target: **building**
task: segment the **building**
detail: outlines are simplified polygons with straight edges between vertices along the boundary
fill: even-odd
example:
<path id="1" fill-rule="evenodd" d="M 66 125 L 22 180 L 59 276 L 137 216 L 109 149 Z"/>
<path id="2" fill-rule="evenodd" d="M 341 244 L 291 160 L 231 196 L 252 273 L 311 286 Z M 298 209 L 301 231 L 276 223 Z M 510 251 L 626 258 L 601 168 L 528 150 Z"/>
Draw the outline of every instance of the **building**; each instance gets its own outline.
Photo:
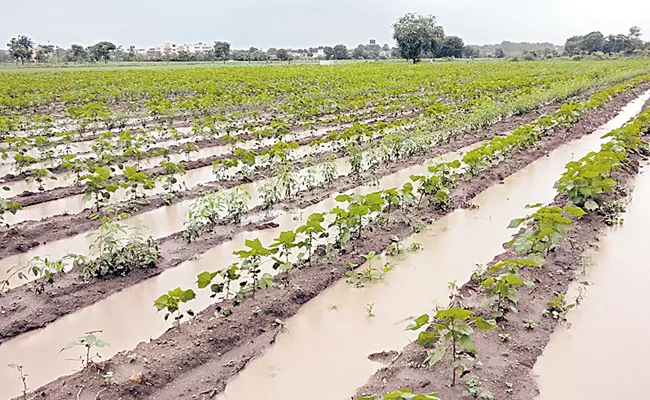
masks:
<path id="1" fill-rule="evenodd" d="M 192 44 L 186 44 L 166 43 L 162 45 L 154 47 L 148 51 L 150 53 L 152 49 L 156 52 L 163 54 L 176 54 L 180 52 L 196 53 L 200 53 L 207 52 L 213 50 L 213 45 L 201 42 L 199 42 Z"/>
<path id="2" fill-rule="evenodd" d="M 377 43 L 376 44 L 376 39 L 370 39 L 369 42 L 370 45 L 376 45 Z"/>

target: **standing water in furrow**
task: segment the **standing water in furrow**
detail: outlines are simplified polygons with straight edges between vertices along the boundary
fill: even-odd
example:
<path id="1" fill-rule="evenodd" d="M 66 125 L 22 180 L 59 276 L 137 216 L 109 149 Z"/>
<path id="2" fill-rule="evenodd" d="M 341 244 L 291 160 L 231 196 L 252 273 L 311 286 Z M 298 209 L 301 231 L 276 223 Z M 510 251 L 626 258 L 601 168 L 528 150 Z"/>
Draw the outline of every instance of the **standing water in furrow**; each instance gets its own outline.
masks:
<path id="1" fill-rule="evenodd" d="M 571 399 L 576 400 L 605 400 L 621 398 L 636 399 L 646 398 L 648 370 L 643 361 L 650 356 L 650 319 L 645 308 L 650 302 L 650 272 L 647 261 L 648 229 L 650 221 L 650 175 L 647 162 L 643 172 L 638 177 L 622 226 L 609 229 L 599 243 L 597 250 L 590 252 L 585 261 L 585 276 L 580 276 L 578 280 L 589 284 L 575 283 L 570 291 L 583 297 L 578 306 L 567 313 L 568 322 L 557 327 L 534 369 L 540 392 L 537 400 Z"/>
<path id="2" fill-rule="evenodd" d="M 40 386 L 59 377 L 73 372 L 78 365 L 66 359 L 75 359 L 80 353 L 73 349 L 63 356 L 59 351 L 63 345 L 84 332 L 103 329 L 103 335 L 111 345 L 101 351 L 103 357 L 109 357 L 123 350 L 133 348 L 140 342 L 163 334 L 169 327 L 169 322 L 164 320 L 153 306 L 153 301 L 161 294 L 177 287 L 190 287 L 195 284 L 197 273 L 225 266 L 238 260 L 233 251 L 241 250 L 246 240 L 260 239 L 264 243 L 270 242 L 283 231 L 294 229 L 304 223 L 307 217 L 313 213 L 329 211 L 340 204 L 335 201 L 336 193 L 325 200 L 312 206 L 281 215 L 273 221 L 280 226 L 272 229 L 238 234 L 231 240 L 206 251 L 203 255 L 164 272 L 157 276 L 130 287 L 86 308 L 57 320 L 43 329 L 24 334 L 0 345 L 0 359 L 23 365 L 30 371 L 30 385 Z M 361 194 L 402 185 L 410 180 L 410 175 L 426 173 L 429 164 L 424 164 L 405 169 L 379 179 L 379 185 L 364 185 L 346 192 Z M 0 387 L 6 387 L 8 395 L 18 395 L 20 387 L 12 378 L 0 374 Z M 199 293 L 191 306 L 196 312 L 215 302 L 207 293 Z M 436 161 L 451 161 L 462 158 L 464 152 L 475 147 L 481 143 L 438 157 Z M 181 220 L 178 228 L 183 229 Z M 166 220 L 163 215 L 157 219 Z M 157 218 L 151 218 L 152 225 Z"/>
<path id="3" fill-rule="evenodd" d="M 402 347 L 409 338 L 402 333 L 409 316 L 430 309 L 434 298 L 444 301 L 447 281 L 467 279 L 477 263 L 489 261 L 509 235 L 504 228 L 512 217 L 518 216 L 526 203 L 551 200 L 553 182 L 561 173 L 567 161 L 578 158 L 599 146 L 602 135 L 623 124 L 640 110 L 646 97 L 628 104 L 619 115 L 592 134 L 562 147 L 510 177 L 503 185 L 497 185 L 477 197 L 474 202 L 481 207 L 477 210 L 460 210 L 438 221 L 426 232 L 415 238 L 424 244 L 425 252 L 413 255 L 410 266 L 399 266 L 387 275 L 387 282 L 363 291 L 356 291 L 342 282 L 312 302 L 296 317 L 289 320 L 287 341 L 298 347 L 300 340 L 308 341 L 308 333 L 302 340 L 300 318 L 310 318 L 312 310 L 324 314 L 312 318 L 336 318 L 338 311 L 330 310 L 333 304 L 341 308 L 341 320 L 320 329 L 327 331 L 336 326 L 354 326 L 359 330 L 345 329 L 345 341 L 354 342 L 354 349 L 348 347 L 342 352 L 337 349 L 334 333 L 319 342 L 324 348 L 305 352 L 316 357 L 333 357 L 340 362 L 369 363 L 365 358 L 370 352 Z M 101 351 L 104 358 L 135 346 L 138 342 L 161 335 L 170 326 L 152 306 L 152 301 L 162 293 L 177 287 L 192 287 L 198 273 L 225 266 L 237 260 L 232 252 L 243 247 L 245 239 L 260 239 L 262 243 L 269 243 L 282 231 L 295 228 L 312 212 L 328 211 L 337 204 L 332 198 L 298 212 L 301 216 L 286 214 L 277 218 L 278 228 L 239 234 L 230 241 L 208 251 L 201 257 L 164 272 L 158 276 L 128 288 L 76 313 L 62 318 L 40 330 L 20 336 L 0 346 L 0 358 L 23 365 L 29 370 L 32 384 L 36 387 L 72 371 L 73 366 L 58 353 L 61 345 L 87 331 L 102 329 L 104 337 L 112 346 Z M 376 369 L 377 365 L 367 364 L 330 389 L 349 396 Z M 410 174 L 423 172 L 424 166 L 401 171 L 399 180 L 390 175 L 382 179 L 380 187 L 396 187 L 406 182 Z M 208 292 L 201 292 L 191 306 L 196 312 L 213 302 Z M 1 376 L 0 383 L 16 396 L 19 392 L 20 382 Z M 405 293 L 413 296 L 407 308 L 399 309 Z M 375 316 L 369 320 L 364 310 L 372 302 Z M 228 393 L 233 396 L 241 385 L 235 380 Z M 466 251 L 468 242 L 477 247 L 475 252 Z M 377 190 L 377 187 L 357 188 L 359 192 Z M 284 360 L 280 357 L 273 365 L 295 360 Z M 282 334 L 278 339 L 278 345 L 286 339 Z M 337 397 L 328 391 L 328 399 Z M 318 364 L 310 357 L 310 365 Z M 74 358 L 78 353 L 65 355 Z M 365 342 L 374 343 L 367 348 Z M 504 208 L 504 198 L 509 202 Z M 325 296 L 335 296 L 324 301 Z M 274 355 L 272 348 L 267 354 Z"/>
<path id="4" fill-rule="evenodd" d="M 234 147 L 249 150 L 272 145 L 280 141 L 276 138 L 264 138 L 260 140 L 250 140 L 232 145 L 226 145 L 206 147 L 191 152 L 189 159 L 194 160 L 219 156 L 232 153 Z M 54 175 L 57 179 L 46 178 L 43 183 L 43 189 L 48 190 L 65 187 L 74 186 L 76 179 L 75 173 L 67 172 Z M 5 192 L 5 196 L 13 196 L 18 195 L 25 191 L 31 191 L 38 192 L 39 183 L 20 180 L 4 184 L 9 190 Z M 314 136 L 322 136 L 334 128 L 320 127 L 319 128 L 285 135 L 284 140 L 295 141 Z M 139 170 L 157 167 L 165 158 L 161 156 L 144 158 L 139 164 Z M 160 143 L 156 143 L 156 149 L 160 149 L 194 140 L 194 138 L 189 138 Z M 169 154 L 170 161 L 175 163 L 188 161 L 188 156 L 183 152 Z M 50 163 L 44 162 L 31 165 L 29 169 L 45 168 L 61 162 L 52 159 Z M 10 166 L 2 166 L 0 170 L 0 176 L 12 171 Z M 125 167 L 136 165 L 136 161 L 131 160 L 123 163 Z M 122 176 L 122 170 L 117 170 L 112 176 Z M 10 168 L 10 170 L 2 173 L 2 169 Z M 188 174 L 193 172 L 188 170 Z M 183 179 L 182 175 L 179 179 Z"/>
<path id="5" fill-rule="evenodd" d="M 421 243 L 423 250 L 400 257 L 383 257 L 381 261 L 392 263 L 392 270 L 381 280 L 359 289 L 347 282 L 340 281 L 303 306 L 295 317 L 285 321 L 284 331 L 278 335 L 273 345 L 259 358 L 252 361 L 228 385 L 223 393 L 216 397 L 220 400 L 244 400 L 255 398 L 274 400 L 300 400 L 308 393 L 311 400 L 349 399 L 383 364 L 369 360 L 368 356 L 382 351 L 399 350 L 417 337 L 417 333 L 405 329 L 413 317 L 432 311 L 435 300 L 439 306 L 447 306 L 450 281 L 458 281 L 458 286 L 467 281 L 478 264 L 486 264 L 503 251 L 502 244 L 511 238 L 512 232 L 506 228 L 511 220 L 525 213 L 526 204 L 551 202 L 555 194 L 554 183 L 564 170 L 566 163 L 597 149 L 602 141 L 601 136 L 614 128 L 636 113 L 627 108 L 617 117 L 591 135 L 563 146 L 507 178 L 502 185 L 493 186 L 481 193 L 471 202 L 479 207 L 472 210 L 458 210 L 436 221 L 428 229 L 405 240 L 404 247 L 414 242 Z M 548 399 L 566 398 L 553 393 Z M 383 263 L 374 266 L 381 270 Z"/>

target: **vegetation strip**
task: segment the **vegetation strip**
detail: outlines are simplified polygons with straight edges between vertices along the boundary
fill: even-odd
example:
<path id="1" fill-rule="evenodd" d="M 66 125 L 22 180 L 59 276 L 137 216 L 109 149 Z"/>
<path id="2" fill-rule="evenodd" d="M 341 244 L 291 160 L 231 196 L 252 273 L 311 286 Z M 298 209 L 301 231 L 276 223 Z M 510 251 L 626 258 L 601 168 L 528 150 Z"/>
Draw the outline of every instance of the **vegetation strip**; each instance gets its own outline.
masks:
<path id="1" fill-rule="evenodd" d="M 26 223 L 16 226 L 4 234 L 2 241 L 4 243 L 5 255 L 14 254 L 20 251 L 24 251 L 37 245 L 48 236 L 41 234 L 44 232 L 56 232 L 58 238 L 70 236 L 84 231 L 88 226 L 93 227 L 99 225 L 99 220 L 89 220 L 81 217 L 93 214 L 89 209 L 83 213 L 72 216 L 63 216 L 60 218 L 48 219 L 34 224 Z M 151 199 L 150 204 L 140 205 L 125 204 L 126 207 L 116 210 L 117 215 L 123 212 L 134 213 L 141 213 L 169 203 L 169 198 L 166 196 L 155 196 Z M 199 194 L 218 188 L 210 185 L 194 189 L 188 192 L 182 192 L 179 196 L 190 196 L 186 198 L 192 198 Z M 23 231 L 20 226 L 34 226 L 34 232 Z M 225 188 L 234 186 L 235 181 L 231 181 Z M 19 241 L 13 240 L 15 235 L 23 239 Z M 180 199 L 178 198 L 171 201 L 174 202 Z M 466 140 L 464 143 L 469 144 Z M 64 230 L 61 229 L 62 225 Z"/>
<path id="2" fill-rule="evenodd" d="M 565 297 L 568 287 L 578 276 L 585 252 L 597 243 L 602 231 L 606 226 L 620 223 L 617 215 L 624 210 L 621 201 L 639 170 L 639 161 L 650 153 L 647 138 L 641 138 L 650 128 L 650 109 L 646 109 L 629 124 L 606 135 L 612 139 L 603 145 L 600 151 L 591 153 L 579 160 L 567 164 L 566 171 L 555 185 L 558 195 L 554 204 L 542 208 L 538 205 L 530 206 L 538 209 L 535 213 L 512 221 L 510 228 L 520 228 L 511 241 L 505 244 L 507 250 L 496 258 L 484 269 L 477 270 L 470 281 L 453 293 L 450 308 L 440 311 L 431 319 L 427 316 L 418 317 L 410 329 L 428 328 L 421 332 L 417 342 L 410 345 L 387 367 L 379 371 L 357 392 L 359 400 L 380 398 L 367 393 L 380 394 L 407 387 L 424 393 L 436 391 L 442 399 L 458 398 L 465 395 L 477 398 L 495 398 L 532 399 L 539 393 L 531 371 L 557 325 L 563 322 L 566 312 L 578 304 L 569 304 Z M 437 332 L 443 327 L 433 325 L 451 311 L 457 314 L 466 313 L 496 318 L 497 330 L 472 333 L 470 339 L 457 332 L 446 338 L 462 340 L 458 353 L 440 351 L 442 340 Z M 465 376 L 463 382 L 456 382 L 457 369 Z"/>
<path id="3" fill-rule="evenodd" d="M 214 306 L 202 312 L 180 332 L 174 329 L 150 344 L 142 344 L 133 352 L 147 355 L 149 362 L 145 367 L 140 359 L 128 361 L 126 357 L 116 356 L 101 368 L 115 372 L 117 384 L 106 393 L 109 399 L 120 395 L 129 398 L 137 393 L 152 395 L 176 378 L 178 373 L 176 368 L 168 369 L 165 365 L 175 364 L 169 360 L 177 359 L 184 371 L 211 365 L 213 373 L 209 382 L 192 382 L 191 387 L 198 391 L 205 389 L 208 395 L 223 389 L 226 379 L 241 368 L 259 350 L 270 344 L 278 330 L 276 320 L 285 318 L 293 314 L 301 304 L 316 295 L 331 283 L 343 276 L 348 262 L 359 263 L 361 258 L 358 254 L 365 254 L 371 251 L 380 251 L 389 245 L 392 233 L 404 238 L 414 229 L 406 222 L 393 222 L 387 227 L 378 226 L 361 241 L 353 241 L 357 254 L 345 253 L 330 263 L 320 258 L 310 267 L 295 270 L 278 276 L 274 287 L 257 293 L 253 299 L 246 295 L 246 304 L 259 307 L 263 312 L 257 313 L 244 307 L 236 310 L 231 316 L 208 323 L 215 310 Z M 579 137 L 603 122 L 602 116 L 590 116 L 573 126 L 561 140 L 556 137 L 543 137 L 535 148 L 515 152 L 507 159 L 469 181 L 461 182 L 452 190 L 449 205 L 450 209 L 463 205 L 481 190 L 507 176 L 563 143 Z M 135 368 L 144 371 L 144 377 L 150 386 L 129 384 L 124 372 Z M 73 378 L 76 385 L 84 384 L 87 388 L 99 385 L 93 371 L 87 370 Z M 443 215 L 448 212 L 425 207 L 414 210 L 413 218 L 429 218 Z M 196 347 L 180 348 L 176 344 L 194 338 L 203 338 Z M 58 380 L 45 388 L 49 395 L 60 392 Z M 165 363 L 154 361 L 151 355 L 158 351 L 166 354 Z M 236 346 L 252 341 L 254 349 L 243 349 Z M 53 398 L 60 398 L 65 395 L 62 391 Z M 223 356 L 214 358 L 216 352 Z M 261 328 L 264 333 L 258 337 Z M 324 256 L 321 248 L 319 255 Z"/>

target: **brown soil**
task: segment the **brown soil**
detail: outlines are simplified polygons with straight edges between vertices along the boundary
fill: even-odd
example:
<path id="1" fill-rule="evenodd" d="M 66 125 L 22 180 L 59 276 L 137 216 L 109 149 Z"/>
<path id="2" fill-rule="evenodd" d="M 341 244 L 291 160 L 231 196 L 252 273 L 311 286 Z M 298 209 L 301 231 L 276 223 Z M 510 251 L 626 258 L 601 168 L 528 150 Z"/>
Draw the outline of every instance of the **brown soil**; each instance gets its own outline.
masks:
<path id="1" fill-rule="evenodd" d="M 202 237 L 188 246 L 177 233 L 158 240 L 161 256 L 157 269 L 137 271 L 125 277 L 97 280 L 83 283 L 75 271 L 57 278 L 53 287 L 40 280 L 20 286 L 9 291 L 6 296 L 0 298 L 0 309 L 5 317 L 0 323 L 0 343 L 22 333 L 42 327 L 61 317 L 93 303 L 115 292 L 158 274 L 165 269 L 174 267 L 193 256 L 230 239 L 232 235 L 243 230 L 264 229 L 264 224 L 234 229 L 230 227 L 218 227 L 211 233 Z M 12 229 L 1 238 L 0 244 L 6 244 L 0 251 L 0 255 L 6 256 L 42 244 L 38 239 L 60 240 L 64 237 L 84 232 L 100 225 L 99 221 L 89 219 L 90 209 L 80 214 L 49 218 L 39 222 L 28 222 L 19 225 L 23 230 Z M 384 176 L 444 153 L 453 151 L 507 130 L 554 110 L 556 106 L 546 106 L 534 112 L 510 118 L 486 128 L 479 134 L 466 134 L 451 142 L 435 148 L 432 152 L 383 166 L 373 174 L 372 179 Z M 330 186 L 300 193 L 294 200 L 285 200 L 275 206 L 286 210 L 304 208 L 323 200 L 333 193 L 344 191 L 359 185 L 359 181 L 350 177 L 341 177 Z M 164 206 L 164 200 L 158 195 L 149 205 L 123 209 L 133 214 Z M 179 199 L 187 199 L 215 189 L 207 185 L 185 193 Z M 26 239 L 20 248 L 11 238 L 18 233 Z M 261 211 L 259 206 L 250 213 Z"/>
<path id="2" fill-rule="evenodd" d="M 134 361 L 120 355 L 83 372 L 60 378 L 36 391 L 36 395 L 52 399 L 69 399 L 83 387 L 83 392 L 96 393 L 103 389 L 98 371 L 113 371 L 116 384 L 102 392 L 101 399 L 171 398 L 191 398 L 208 399 L 224 389 L 228 379 L 244 368 L 248 361 L 257 356 L 274 341 L 281 328 L 277 326 L 276 319 L 284 320 L 294 315 L 300 306 L 343 277 L 348 263 L 359 263 L 363 260 L 359 255 L 372 251 L 381 252 L 389 245 L 391 235 L 405 237 L 413 233 L 412 227 L 400 219 L 383 226 L 374 226 L 362 239 L 353 241 L 332 262 L 318 256 L 311 266 L 278 275 L 273 288 L 260 292 L 253 298 L 248 297 L 243 306 L 234 309 L 234 313 L 228 317 L 210 320 L 217 305 L 211 306 L 183 325 L 182 332 L 172 328 L 160 337 L 148 343 L 140 343 L 133 351 L 139 356 Z M 452 206 L 445 212 L 423 209 L 411 209 L 409 214 L 428 222 L 468 203 L 475 195 L 565 143 L 589 133 L 613 116 L 632 96 L 621 96 L 611 102 L 597 114 L 590 114 L 568 129 L 560 129 L 552 135 L 544 138 L 536 147 L 513 154 L 503 163 L 471 180 L 462 182 L 452 192 Z M 579 246 L 588 236 L 589 228 L 571 239 Z M 568 256 L 553 260 L 563 266 L 576 267 Z M 142 383 L 133 383 L 128 380 L 134 373 L 142 375 Z M 541 333 L 544 329 L 534 329 L 534 335 Z M 222 302 L 221 306 L 230 308 L 229 302 Z M 525 350 L 517 348 L 510 355 Z M 252 310 L 258 307 L 263 311 L 256 313 Z M 323 256 L 323 249 L 319 249 L 317 255 Z M 541 302 L 530 306 L 543 307 Z M 587 217 L 581 226 L 590 222 Z M 553 256 L 562 255 L 558 250 Z M 493 359 L 501 360 L 503 355 Z"/>
<path id="3" fill-rule="evenodd" d="M 478 351 L 478 363 L 470 368 L 466 375 L 479 376 L 481 387 L 490 391 L 496 399 L 531 400 L 540 393 L 531 373 L 537 359 L 542 353 L 559 321 L 543 314 L 548 304 L 557 293 L 566 293 L 570 283 L 578 278 L 585 252 L 592 247 L 597 247 L 600 235 L 606 225 L 600 215 L 591 214 L 580 219 L 563 244 L 549 255 L 543 267 L 522 270 L 521 277 L 533 281 L 535 285 L 534 289 L 521 288 L 519 292 L 518 313 L 508 313 L 504 320 L 499 321 L 499 328 L 492 331 L 476 331 L 474 337 Z M 441 399 L 471 399 L 465 392 L 467 388 L 463 379 L 459 379 L 454 387 L 450 387 L 452 372 L 448 357 L 431 369 L 419 366 L 425 361 L 427 351 L 415 342 L 404 348 L 397 357 L 371 377 L 366 385 L 357 391 L 357 395 L 380 395 L 404 388 L 410 388 L 416 393 L 438 392 Z M 476 314 L 488 319 L 490 314 L 478 309 L 483 299 L 478 285 L 470 280 L 460 290 L 463 306 L 475 309 Z M 629 167 L 617 174 L 616 178 L 622 188 L 628 186 L 639 171 L 639 157 L 633 154 Z M 516 258 L 516 253 L 510 249 L 495 258 L 489 266 L 505 258 Z M 525 329 L 525 319 L 535 322 L 534 330 Z M 619 190 L 611 199 L 625 197 L 625 190 Z M 501 341 L 499 334 L 508 334 L 512 337 L 506 342 Z M 568 203 L 566 199 L 560 199 L 554 204 L 562 206 Z"/>
<path id="4" fill-rule="evenodd" d="M 40 221 L 28 221 L 12 226 L 9 230 L 0 231 L 0 258 L 23 252 L 54 239 L 59 240 L 99 227 L 100 221 L 88 218 L 92 213 L 89 208 L 82 212 L 72 215 L 60 215 L 47 218 Z M 516 115 L 494 123 L 478 131 L 460 135 L 454 138 L 452 142 L 439 146 L 424 155 L 409 158 L 380 168 L 373 173 L 373 177 L 381 177 L 408 166 L 419 164 L 423 161 L 444 153 L 457 150 L 461 148 L 495 136 L 522 124 L 527 123 L 542 115 L 553 113 L 559 107 L 555 105 L 545 105 L 533 111 L 520 115 Z M 173 203 L 198 197 L 199 195 L 221 189 L 231 188 L 248 182 L 242 179 L 217 181 L 178 193 Z M 299 203 L 298 207 L 304 207 L 327 193 L 352 187 L 360 182 L 346 177 L 340 177 L 329 188 L 319 189 L 303 194 L 306 199 Z M 114 206 L 120 211 L 135 215 L 149 211 L 166 205 L 164 195 L 157 195 L 148 197 L 149 204 L 135 206 L 126 202 Z M 40 194 L 43 198 L 32 200 L 28 197 L 16 200 L 26 206 L 82 193 L 81 187 L 69 187 L 54 190 Z M 252 181 L 267 178 L 271 172 L 267 170 L 258 171 L 251 177 Z M 202 160 L 192 162 L 188 167 L 197 168 L 203 164 Z M 288 209 L 296 204 L 293 202 L 283 202 L 279 205 Z M 328 154 L 323 154 L 316 157 L 317 162 L 322 162 Z M 19 243 L 12 239 L 19 235 L 25 239 Z M 643 85 L 631 92 L 638 93 L 645 87 L 650 85 Z M 582 93 L 572 99 L 581 99 L 587 95 Z M 343 157 L 343 150 L 334 154 Z M 300 168 L 303 163 L 299 162 L 295 165 Z M 53 198 L 48 197 L 48 193 L 53 193 Z"/>

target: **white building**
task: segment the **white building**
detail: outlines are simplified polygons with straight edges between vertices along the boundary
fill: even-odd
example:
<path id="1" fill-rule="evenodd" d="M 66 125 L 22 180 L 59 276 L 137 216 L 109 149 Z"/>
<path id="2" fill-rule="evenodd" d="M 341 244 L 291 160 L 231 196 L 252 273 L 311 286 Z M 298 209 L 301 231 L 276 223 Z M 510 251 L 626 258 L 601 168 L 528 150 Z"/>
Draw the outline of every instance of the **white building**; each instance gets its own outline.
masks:
<path id="1" fill-rule="evenodd" d="M 186 44 L 166 43 L 162 45 L 158 46 L 154 48 L 156 52 L 163 54 L 176 54 L 183 51 L 190 53 L 201 53 L 213 50 L 213 45 L 201 42 L 191 44 Z"/>

